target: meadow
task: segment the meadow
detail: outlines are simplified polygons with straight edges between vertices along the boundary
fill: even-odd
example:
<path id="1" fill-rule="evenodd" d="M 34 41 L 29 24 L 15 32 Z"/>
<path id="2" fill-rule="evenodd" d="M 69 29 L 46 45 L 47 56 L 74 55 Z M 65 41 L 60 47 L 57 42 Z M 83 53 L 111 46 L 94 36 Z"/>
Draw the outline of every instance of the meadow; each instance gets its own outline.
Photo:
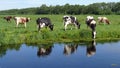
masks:
<path id="1" fill-rule="evenodd" d="M 10 15 L 13 16 L 19 16 L 30 17 L 31 19 L 31 21 L 27 23 L 27 27 L 25 28 L 24 29 L 24 25 L 20 24 L 18 28 L 16 28 L 16 25 L 14 20 L 12 19 L 10 23 L 9 23 L 1 17 L 7 16 L 9 15 L 0 15 L 0 45 L 11 44 L 15 44 L 28 43 L 39 44 L 43 43 L 60 42 L 73 42 L 88 41 L 92 40 L 91 29 L 86 27 L 85 20 L 87 15 L 74 15 L 72 16 L 76 16 L 78 20 L 81 25 L 80 29 L 77 29 L 73 26 L 68 26 L 68 28 L 65 32 L 64 29 L 62 17 L 65 15 Z M 91 16 L 95 16 L 94 17 L 97 22 L 96 31 L 97 31 L 96 40 L 100 41 L 101 40 L 119 40 L 120 38 L 120 16 L 118 15 L 93 15 Z M 46 17 L 50 18 L 52 22 L 54 25 L 54 30 L 52 31 L 51 32 L 48 27 L 47 29 L 45 28 L 41 29 L 41 32 L 38 32 L 38 31 L 36 23 L 36 19 L 39 17 Z M 97 17 L 99 16 L 105 16 L 110 20 L 111 24 L 110 25 L 104 24 L 106 25 L 102 24 L 98 24 Z M 71 31 L 70 27 L 74 28 Z"/>

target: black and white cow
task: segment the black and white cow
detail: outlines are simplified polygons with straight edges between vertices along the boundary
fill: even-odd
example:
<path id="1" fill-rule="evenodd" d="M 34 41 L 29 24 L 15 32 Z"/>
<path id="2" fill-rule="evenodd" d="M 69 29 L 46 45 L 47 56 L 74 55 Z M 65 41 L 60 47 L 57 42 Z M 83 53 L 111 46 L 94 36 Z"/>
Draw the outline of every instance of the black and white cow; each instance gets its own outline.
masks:
<path id="1" fill-rule="evenodd" d="M 80 25 L 76 18 L 77 17 L 71 16 L 69 16 L 65 15 L 67 16 L 63 16 L 64 26 L 65 31 L 67 29 L 67 25 L 72 24 L 73 24 L 79 29 L 80 29 Z"/>
<path id="2" fill-rule="evenodd" d="M 46 27 L 46 28 L 49 27 L 52 32 L 53 30 L 53 26 L 55 25 L 52 24 L 50 19 L 46 17 L 41 17 L 43 18 L 38 18 L 36 21 L 36 22 L 38 26 L 38 30 L 39 32 L 41 28 Z"/>
<path id="3" fill-rule="evenodd" d="M 95 21 L 93 16 L 87 16 L 86 21 L 87 26 L 91 28 L 92 30 L 92 38 L 94 38 L 95 40 L 96 36 L 96 29 L 95 31 L 96 25 L 96 21 Z"/>

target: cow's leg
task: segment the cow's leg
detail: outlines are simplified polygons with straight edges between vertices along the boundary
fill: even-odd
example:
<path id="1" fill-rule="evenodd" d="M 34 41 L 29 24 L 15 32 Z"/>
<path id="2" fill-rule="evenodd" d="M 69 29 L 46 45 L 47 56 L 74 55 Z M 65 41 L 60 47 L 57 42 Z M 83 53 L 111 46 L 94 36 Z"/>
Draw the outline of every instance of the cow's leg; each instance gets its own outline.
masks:
<path id="1" fill-rule="evenodd" d="M 9 19 L 8 18 L 7 22 L 11 23 L 11 20 Z"/>
<path id="2" fill-rule="evenodd" d="M 39 23 L 38 27 L 38 31 L 40 31 L 41 27 Z"/>
<path id="3" fill-rule="evenodd" d="M 107 21 L 103 20 L 104 25 L 107 23 L 105 22 Z"/>
<path id="4" fill-rule="evenodd" d="M 16 22 L 16 27 L 18 27 L 19 23 L 20 22 Z"/>
<path id="5" fill-rule="evenodd" d="M 10 23 L 8 19 L 7 18 L 7 22 Z"/>
<path id="6" fill-rule="evenodd" d="M 90 25 L 87 25 L 87 30 L 89 26 Z"/>
<path id="7" fill-rule="evenodd" d="M 66 31 L 67 27 L 67 24 L 65 24 L 64 28 Z"/>
<path id="8" fill-rule="evenodd" d="M 103 22 L 101 21 L 100 19 L 98 22 L 99 24 Z"/>
<path id="9" fill-rule="evenodd" d="M 95 39 L 96 37 L 96 31 L 92 31 L 92 38 Z"/>
<path id="10" fill-rule="evenodd" d="M 26 21 L 24 24 L 24 25 L 26 29 Z"/>
<path id="11" fill-rule="evenodd" d="M 100 20 L 98 23 L 100 24 Z"/>
<path id="12" fill-rule="evenodd" d="M 77 29 L 78 26 L 75 22 L 74 24 L 76 29 Z"/>
<path id="13" fill-rule="evenodd" d="M 66 31 L 67 27 L 68 23 L 67 22 L 64 26 L 64 27 Z"/>
<path id="14" fill-rule="evenodd" d="M 47 26 L 44 27 L 47 29 Z"/>

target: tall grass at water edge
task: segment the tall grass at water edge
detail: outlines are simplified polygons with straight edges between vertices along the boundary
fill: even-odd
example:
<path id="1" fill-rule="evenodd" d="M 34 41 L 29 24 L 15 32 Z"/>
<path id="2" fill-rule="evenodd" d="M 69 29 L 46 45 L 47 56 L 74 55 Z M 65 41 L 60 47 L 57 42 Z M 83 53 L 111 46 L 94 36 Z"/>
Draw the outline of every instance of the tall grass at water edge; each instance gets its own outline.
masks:
<path id="1" fill-rule="evenodd" d="M 3 19 L 4 15 L 1 15 L 0 30 L 0 44 L 10 44 L 27 43 L 41 43 L 58 42 L 65 42 L 82 41 L 87 41 L 92 40 L 91 35 L 92 37 L 91 33 L 91 29 L 86 27 L 85 20 L 87 15 L 73 15 L 76 16 L 78 20 L 81 25 L 80 29 L 77 29 L 73 26 L 70 26 L 68 24 L 68 28 L 65 32 L 64 30 L 63 21 L 62 19 L 63 15 L 12 15 L 15 16 L 21 16 L 30 17 L 31 19 L 31 21 L 27 23 L 27 27 L 25 28 L 23 27 L 25 26 L 20 24 L 18 28 L 15 27 L 16 25 L 14 20 L 10 20 L 12 21 L 9 23 Z M 98 21 L 97 23 L 96 32 L 97 30 L 96 40 L 101 40 L 120 39 L 120 18 L 119 20 L 120 16 L 118 15 L 100 15 L 101 16 L 106 16 L 111 22 L 111 24 L 110 25 L 104 24 L 106 25 L 102 24 L 98 24 Z M 39 31 L 38 33 L 37 29 L 36 20 L 39 17 L 46 17 L 50 18 L 52 22 L 54 25 L 54 30 L 52 31 L 49 30 L 49 28 L 45 29 L 47 28 L 42 28 L 40 33 Z M 97 21 L 97 17 L 100 16 L 98 15 L 93 15 L 96 21 Z M 72 27 L 72 31 L 71 28 L 71 27 Z"/>

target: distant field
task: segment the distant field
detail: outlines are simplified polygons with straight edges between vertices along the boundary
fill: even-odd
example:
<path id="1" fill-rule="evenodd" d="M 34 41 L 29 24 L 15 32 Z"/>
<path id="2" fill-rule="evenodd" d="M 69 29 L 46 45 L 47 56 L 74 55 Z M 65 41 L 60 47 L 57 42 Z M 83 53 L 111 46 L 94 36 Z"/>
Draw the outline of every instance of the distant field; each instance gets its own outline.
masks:
<path id="1" fill-rule="evenodd" d="M 86 23 L 85 25 L 85 20 L 87 15 L 73 15 L 76 16 L 81 25 L 81 28 L 79 30 L 74 28 L 73 26 L 69 26 L 67 31 L 64 31 L 63 21 L 62 19 L 63 15 L 10 15 L 13 16 L 21 16 L 30 17 L 31 19 L 31 21 L 27 23 L 27 27 L 25 28 L 24 29 L 24 25 L 19 25 L 19 27 L 17 28 L 15 27 L 16 25 L 14 20 L 11 21 L 11 23 L 9 23 L 1 17 L 3 17 L 6 15 L 0 15 L 0 44 L 9 44 L 26 43 L 41 43 L 58 42 L 65 42 L 82 41 L 92 40 L 91 35 L 91 29 L 87 28 Z M 111 22 L 111 24 L 110 25 L 98 24 L 98 21 L 97 23 L 96 32 L 97 30 L 97 35 L 96 40 L 107 40 L 116 39 L 120 39 L 120 16 L 118 15 L 93 15 L 96 21 L 97 21 L 97 17 L 100 16 L 104 16 L 108 17 L 108 18 Z M 48 29 L 43 28 L 40 33 L 39 31 L 38 33 L 36 25 L 36 19 L 39 17 L 49 17 L 54 25 L 54 31 L 50 31 L 48 27 Z M 68 30 L 71 28 L 69 27 L 73 27 L 73 30 Z"/>

